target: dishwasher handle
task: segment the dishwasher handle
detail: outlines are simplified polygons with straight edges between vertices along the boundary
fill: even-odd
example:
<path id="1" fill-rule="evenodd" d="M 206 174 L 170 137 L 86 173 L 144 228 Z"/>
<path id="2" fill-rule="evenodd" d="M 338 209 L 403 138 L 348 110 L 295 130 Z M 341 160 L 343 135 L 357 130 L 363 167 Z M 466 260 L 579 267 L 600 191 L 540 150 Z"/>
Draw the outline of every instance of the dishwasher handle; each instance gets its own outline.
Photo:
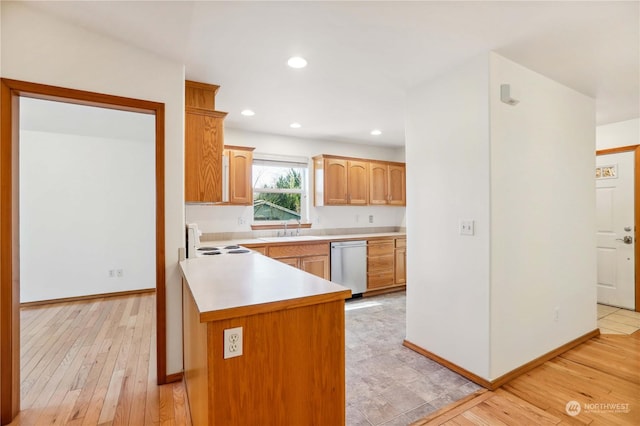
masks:
<path id="1" fill-rule="evenodd" d="M 332 242 L 331 244 L 331 248 L 334 249 L 339 249 L 355 247 L 366 247 L 366 241 L 342 241 L 340 242 Z"/>

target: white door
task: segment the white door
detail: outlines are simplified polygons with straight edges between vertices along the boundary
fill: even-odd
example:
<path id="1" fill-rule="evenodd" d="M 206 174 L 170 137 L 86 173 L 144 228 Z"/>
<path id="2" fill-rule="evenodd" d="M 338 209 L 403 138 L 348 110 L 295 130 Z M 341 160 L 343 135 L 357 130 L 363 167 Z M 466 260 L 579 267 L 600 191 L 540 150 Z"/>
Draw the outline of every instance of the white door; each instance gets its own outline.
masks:
<path id="1" fill-rule="evenodd" d="M 634 151 L 597 156 L 596 165 L 597 243 L 597 295 L 598 303 L 631 309 L 635 309 L 635 256 L 634 191 Z"/>

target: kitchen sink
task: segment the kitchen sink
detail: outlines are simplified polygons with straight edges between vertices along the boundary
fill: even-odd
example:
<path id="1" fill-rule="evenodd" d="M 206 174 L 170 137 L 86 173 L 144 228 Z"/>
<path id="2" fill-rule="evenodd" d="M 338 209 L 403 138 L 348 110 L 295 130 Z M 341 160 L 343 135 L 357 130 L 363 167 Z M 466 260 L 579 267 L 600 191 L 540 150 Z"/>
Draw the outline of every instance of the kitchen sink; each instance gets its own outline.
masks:
<path id="1" fill-rule="evenodd" d="M 267 237 L 259 238 L 259 240 L 266 242 L 292 242 L 309 241 L 322 239 L 326 239 L 325 237 L 311 236 L 284 236 L 282 237 Z"/>

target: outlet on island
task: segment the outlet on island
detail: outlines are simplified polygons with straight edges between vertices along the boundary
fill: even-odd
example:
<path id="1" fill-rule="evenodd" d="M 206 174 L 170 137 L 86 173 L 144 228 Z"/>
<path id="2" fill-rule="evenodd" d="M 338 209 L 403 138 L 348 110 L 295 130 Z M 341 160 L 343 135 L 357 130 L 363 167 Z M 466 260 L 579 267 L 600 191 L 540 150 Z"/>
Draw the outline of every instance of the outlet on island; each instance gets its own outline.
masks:
<path id="1" fill-rule="evenodd" d="M 242 327 L 235 327 L 237 328 L 228 329 L 224 330 L 224 359 L 241 356 L 243 353 L 243 342 Z"/>

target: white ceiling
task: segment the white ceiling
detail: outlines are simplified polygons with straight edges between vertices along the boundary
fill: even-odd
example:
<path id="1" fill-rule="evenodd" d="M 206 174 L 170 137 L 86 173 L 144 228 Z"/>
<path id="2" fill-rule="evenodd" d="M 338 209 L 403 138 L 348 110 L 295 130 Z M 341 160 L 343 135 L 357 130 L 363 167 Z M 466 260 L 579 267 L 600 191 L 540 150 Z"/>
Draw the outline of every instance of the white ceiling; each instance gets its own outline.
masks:
<path id="1" fill-rule="evenodd" d="M 188 79 L 221 85 L 216 104 L 218 110 L 229 111 L 225 126 L 253 131 L 332 140 L 393 146 L 404 146 L 404 93 L 415 85 L 435 77 L 474 56 L 491 50 L 596 99 L 598 125 L 640 117 L 640 1 L 568 2 L 542 1 L 459 2 L 451 1 L 376 2 L 294 1 L 286 2 L 140 1 L 35 2 L 30 4 L 39 9 L 185 64 Z M 307 68 L 298 71 L 287 67 L 286 60 L 293 55 L 302 55 L 310 62 Z M 254 110 L 257 114 L 250 118 L 239 115 L 245 107 Z M 368 133 L 375 127 L 384 133 L 376 138 Z M 289 124 L 295 121 L 303 124 L 301 129 L 290 129 Z"/>

